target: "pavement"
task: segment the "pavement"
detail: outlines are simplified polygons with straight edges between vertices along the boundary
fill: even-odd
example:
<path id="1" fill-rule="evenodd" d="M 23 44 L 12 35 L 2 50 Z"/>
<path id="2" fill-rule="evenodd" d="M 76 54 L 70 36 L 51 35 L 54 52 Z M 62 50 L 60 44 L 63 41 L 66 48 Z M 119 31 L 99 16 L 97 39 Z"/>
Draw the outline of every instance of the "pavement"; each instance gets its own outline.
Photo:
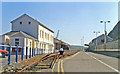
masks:
<path id="1" fill-rule="evenodd" d="M 0 58 L 0 63 L 3 67 L 4 66 L 8 64 L 8 56 L 4 57 L 6 58 Z M 16 55 L 11 55 L 11 63 L 15 63 L 16 61 Z M 23 60 L 21 60 L 21 55 L 18 55 L 18 62 Z M 26 59 L 25 56 L 25 54 L 23 59 L 25 60 Z M 28 57 L 29 59 L 29 56 Z"/>
<path id="2" fill-rule="evenodd" d="M 115 72 L 120 73 L 120 71 L 118 69 L 118 63 L 120 60 L 120 59 L 116 58 L 103 55 L 90 52 L 87 52 L 81 51 L 71 56 L 64 59 L 62 59 L 58 60 L 56 64 L 54 65 L 53 72 Z"/>

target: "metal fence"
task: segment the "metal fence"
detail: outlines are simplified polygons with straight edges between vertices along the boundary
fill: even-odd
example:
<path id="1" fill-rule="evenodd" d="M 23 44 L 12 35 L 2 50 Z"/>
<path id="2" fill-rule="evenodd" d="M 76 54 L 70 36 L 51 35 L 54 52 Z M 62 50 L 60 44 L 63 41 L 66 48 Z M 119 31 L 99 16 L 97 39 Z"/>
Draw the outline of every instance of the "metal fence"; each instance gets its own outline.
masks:
<path id="1" fill-rule="evenodd" d="M 42 55 L 48 53 L 52 53 L 56 51 L 52 51 L 38 48 L 25 47 L 21 46 L 17 46 L 5 45 L 0 45 L 0 50 L 5 50 L 9 52 L 8 54 L 2 53 L 2 57 L 5 58 L 6 55 L 8 61 L 9 62 L 7 62 L 9 66 L 11 63 L 11 62 L 15 62 L 18 63 L 18 61 L 19 61 L 31 58 L 38 55 Z M 26 51 L 26 53 L 23 52 Z"/>
<path id="2" fill-rule="evenodd" d="M 118 49 L 118 40 L 114 40 L 116 41 L 108 42 L 106 44 L 106 49 Z M 104 49 L 104 44 L 100 45 L 98 45 L 98 49 Z"/>
<path id="3" fill-rule="evenodd" d="M 118 49 L 119 45 L 118 47 L 118 40 L 114 40 L 116 41 L 107 42 L 106 45 L 106 49 Z M 93 44 L 92 43 L 89 49 L 91 50 L 95 50 L 96 48 L 97 47 Z M 98 45 L 97 48 L 98 49 L 104 49 L 104 44 L 100 44 L 102 45 Z"/>

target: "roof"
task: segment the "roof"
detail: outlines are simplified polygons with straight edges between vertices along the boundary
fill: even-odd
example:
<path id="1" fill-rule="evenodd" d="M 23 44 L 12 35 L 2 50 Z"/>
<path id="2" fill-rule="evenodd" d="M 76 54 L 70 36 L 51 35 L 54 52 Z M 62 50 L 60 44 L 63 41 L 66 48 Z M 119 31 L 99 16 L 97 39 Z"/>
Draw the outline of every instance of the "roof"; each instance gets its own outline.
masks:
<path id="1" fill-rule="evenodd" d="M 22 31 L 19 32 L 26 37 L 36 40 L 37 40 L 37 39 L 26 33 Z"/>
<path id="2" fill-rule="evenodd" d="M 105 35 L 103 34 L 99 36 L 98 37 L 93 39 L 92 42 L 97 39 Z M 111 39 L 112 40 L 114 39 L 112 38 L 111 37 L 107 35 L 107 38 Z"/>
<path id="3" fill-rule="evenodd" d="M 42 24 L 38 21 L 26 14 L 23 14 L 23 15 L 19 17 L 12 21 L 10 22 L 12 23 L 20 18 L 24 16 L 27 16 L 37 22 L 38 22 L 38 24 L 45 28 L 53 33 L 55 32 L 53 31 Z"/>
<path id="4" fill-rule="evenodd" d="M 54 38 L 56 44 L 57 43 L 64 44 L 65 45 L 69 45 L 69 44 L 63 41 L 56 38 Z"/>
<path id="5" fill-rule="evenodd" d="M 2 35 L 2 36 L 7 35 L 11 35 L 19 31 L 11 31 L 9 32 L 8 32 Z"/>
<path id="6" fill-rule="evenodd" d="M 36 40 L 37 40 L 37 39 L 26 33 L 22 31 L 11 31 L 9 32 L 2 35 L 2 36 L 6 35 L 11 36 L 15 34 L 16 33 L 20 33 L 24 36 L 28 38 L 30 38 Z"/>
<path id="7" fill-rule="evenodd" d="M 105 35 L 103 34 L 93 39 L 92 41 L 96 40 L 96 39 L 101 37 Z"/>

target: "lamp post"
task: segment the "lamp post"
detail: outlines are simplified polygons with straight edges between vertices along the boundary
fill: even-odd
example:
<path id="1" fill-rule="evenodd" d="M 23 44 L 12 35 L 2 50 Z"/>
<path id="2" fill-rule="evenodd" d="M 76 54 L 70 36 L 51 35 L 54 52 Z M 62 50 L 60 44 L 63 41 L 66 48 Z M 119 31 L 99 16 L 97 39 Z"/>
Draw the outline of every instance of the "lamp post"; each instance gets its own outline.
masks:
<path id="1" fill-rule="evenodd" d="M 105 31 L 104 40 L 104 52 L 106 49 L 106 34 L 107 36 L 106 25 L 108 23 L 110 23 L 110 21 L 100 21 L 100 23 L 104 23 L 104 33 Z"/>
<path id="2" fill-rule="evenodd" d="M 96 31 L 92 32 L 96 34 L 96 52 L 97 50 L 97 34 L 101 32 L 97 31 L 99 32 Z"/>

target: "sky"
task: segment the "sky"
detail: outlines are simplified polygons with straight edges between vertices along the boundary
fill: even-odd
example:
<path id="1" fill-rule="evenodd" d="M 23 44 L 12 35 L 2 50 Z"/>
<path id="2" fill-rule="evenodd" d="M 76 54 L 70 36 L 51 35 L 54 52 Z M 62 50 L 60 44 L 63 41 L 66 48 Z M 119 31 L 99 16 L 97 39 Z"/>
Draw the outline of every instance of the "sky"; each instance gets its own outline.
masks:
<path id="1" fill-rule="evenodd" d="M 101 24 L 100 21 L 102 20 L 106 21 L 108 20 L 112 21 L 108 24 L 107 25 L 107 32 L 109 33 L 117 23 L 118 21 L 118 3 L 116 2 L 2 2 L 2 33 L 0 33 L 0 35 L 5 33 L 11 31 L 11 21 L 24 14 L 25 13 L 37 20 L 46 26 L 54 31 L 54 37 L 56 37 L 58 29 L 59 31 L 60 29 L 58 39 L 62 40 L 70 44 L 75 45 L 81 45 L 81 41 L 82 39 L 82 43 L 89 43 L 92 39 L 96 37 L 96 35 L 92 32 L 95 31 L 100 31 L 100 34 L 98 34 L 98 36 L 102 34 L 104 33 L 104 24 Z M 84 41 L 83 39 L 84 37 Z"/>

